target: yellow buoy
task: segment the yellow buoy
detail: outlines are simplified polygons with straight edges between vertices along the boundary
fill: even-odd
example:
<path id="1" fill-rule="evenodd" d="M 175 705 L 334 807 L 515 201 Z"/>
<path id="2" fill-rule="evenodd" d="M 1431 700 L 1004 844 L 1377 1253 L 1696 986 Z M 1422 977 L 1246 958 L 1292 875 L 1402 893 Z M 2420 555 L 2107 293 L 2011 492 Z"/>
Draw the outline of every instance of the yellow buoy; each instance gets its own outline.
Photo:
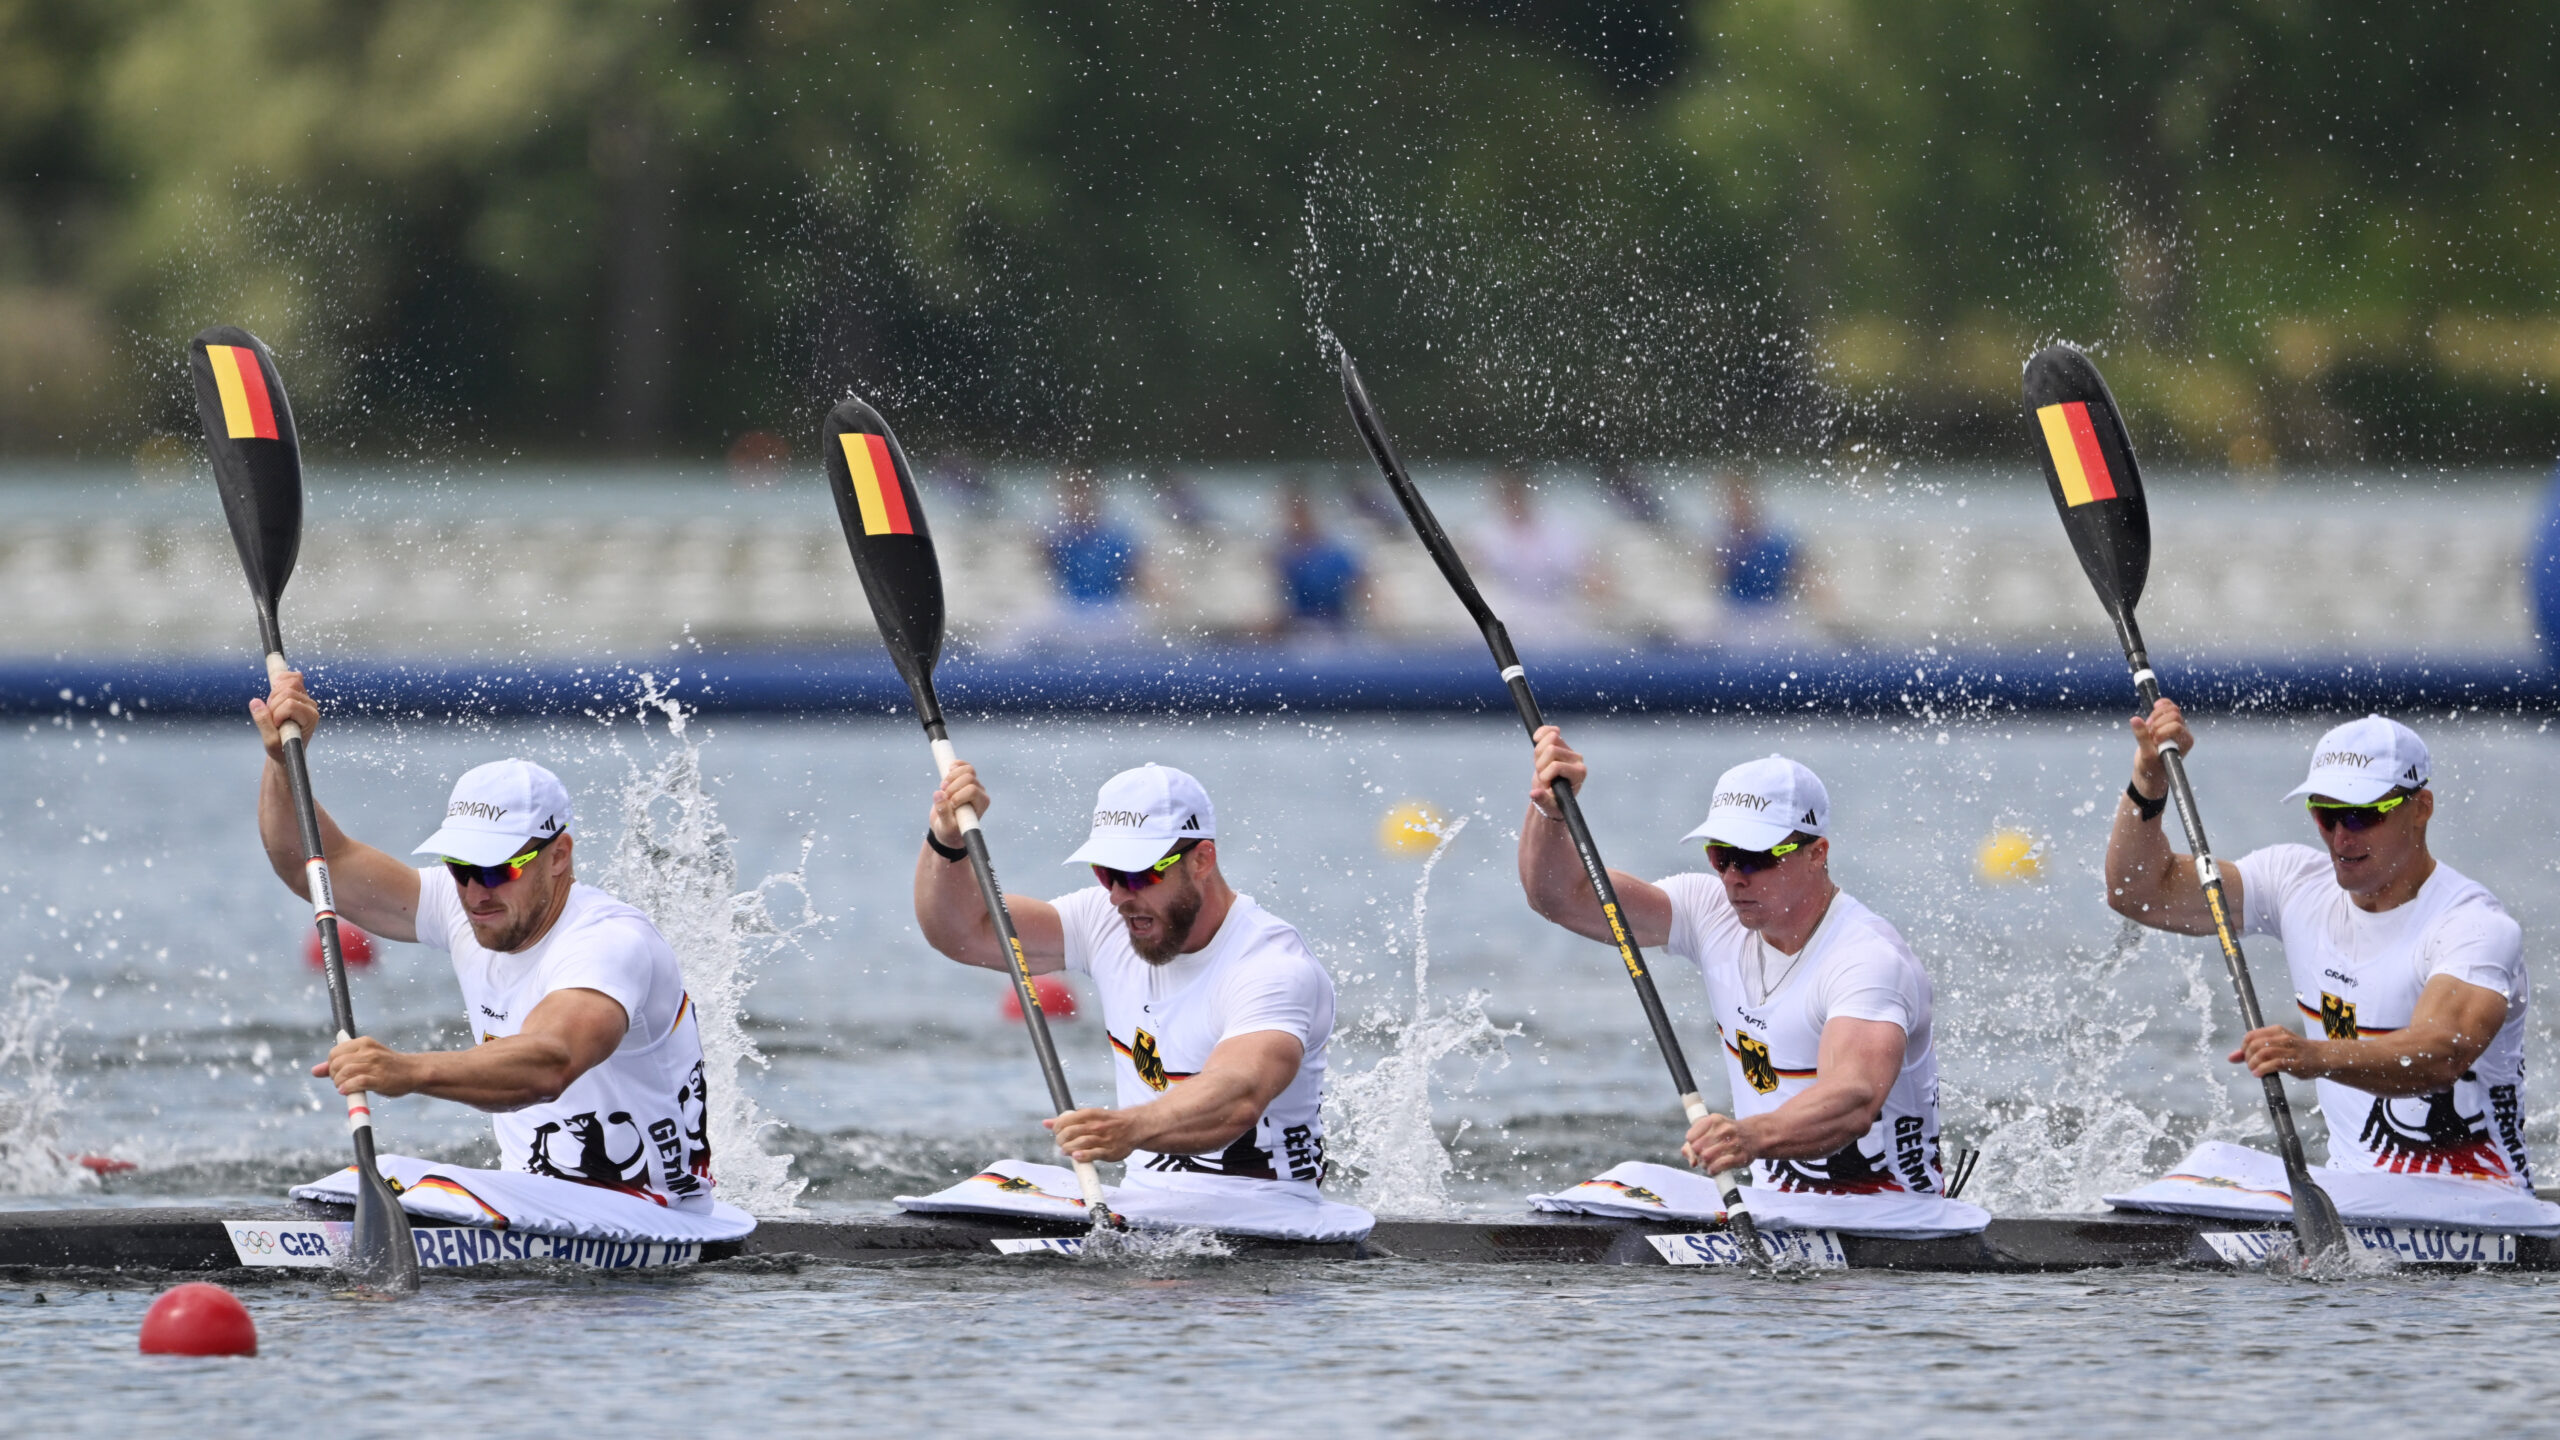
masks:
<path id="1" fill-rule="evenodd" d="M 1443 821 L 1437 810 L 1425 801 L 1409 799 L 1395 804 L 1381 818 L 1376 835 L 1381 851 L 1395 856 L 1418 859 L 1428 856 L 1440 841 Z"/>
<path id="2" fill-rule="evenodd" d="M 1996 831 L 1984 841 L 1977 854 L 1977 869 L 1981 880 L 1992 883 L 2008 883 L 2040 879 L 2043 866 L 2041 842 L 2033 835 L 2021 829 L 2005 827 Z"/>

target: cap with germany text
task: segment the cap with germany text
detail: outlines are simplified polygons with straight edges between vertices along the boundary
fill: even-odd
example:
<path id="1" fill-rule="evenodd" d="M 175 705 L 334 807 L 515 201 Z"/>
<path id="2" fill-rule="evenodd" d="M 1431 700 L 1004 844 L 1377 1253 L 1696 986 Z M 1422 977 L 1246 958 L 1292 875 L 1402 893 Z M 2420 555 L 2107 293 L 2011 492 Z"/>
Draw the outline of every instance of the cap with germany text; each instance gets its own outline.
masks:
<path id="1" fill-rule="evenodd" d="M 1717 781 L 1709 815 L 1701 825 L 1682 838 L 1683 842 L 1704 841 L 1755 851 L 1771 850 L 1792 834 L 1827 835 L 1828 793 L 1820 780 L 1804 765 L 1775 754 L 1728 769 Z"/>
<path id="2" fill-rule="evenodd" d="M 1216 838 L 1214 810 L 1203 786 L 1188 772 L 1151 763 L 1119 773 L 1104 784 L 1097 795 L 1089 839 L 1064 863 L 1096 865 L 1133 872 L 1152 866 L 1183 840 Z"/>

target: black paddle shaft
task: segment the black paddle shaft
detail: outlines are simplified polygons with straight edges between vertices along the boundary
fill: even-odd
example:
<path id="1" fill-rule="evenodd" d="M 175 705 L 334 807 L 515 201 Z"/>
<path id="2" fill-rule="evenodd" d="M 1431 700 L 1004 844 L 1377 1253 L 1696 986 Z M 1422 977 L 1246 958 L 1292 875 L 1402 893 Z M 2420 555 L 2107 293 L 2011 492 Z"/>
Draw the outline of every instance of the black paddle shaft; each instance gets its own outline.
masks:
<path id="1" fill-rule="evenodd" d="M 2236 996 L 2245 1032 L 2265 1027 L 2262 1009 L 2240 941 L 2238 919 L 2230 914 L 2218 862 L 2214 857 L 2179 749 L 2172 743 L 2161 746 L 2172 798 L 2197 868 L 2199 881 L 2214 921 L 2216 934 Z M 2290 1174 L 2308 1172 L 2307 1161 L 2280 1074 L 2271 1073 L 2261 1078 L 2281 1156 Z M 2136 622 L 2129 611 L 2116 615 L 2119 636 L 2146 716 L 2163 696 L 2155 673 L 2150 666 Z"/>
<path id="2" fill-rule="evenodd" d="M 226 519 L 251 590 L 270 685 L 287 670 L 277 608 L 298 554 L 302 514 L 302 482 L 297 432 L 283 382 L 264 343 L 238 327 L 216 326 L 198 335 L 190 346 L 190 370 Z M 417 1258 L 408 1219 L 379 1170 L 369 1095 L 345 1096 L 357 1177 L 354 1224 L 343 1262 L 362 1283 L 399 1294 L 418 1289 Z M 307 739 L 295 724 L 282 726 L 283 766 L 295 814 L 337 1039 L 342 1043 L 357 1036 L 333 892 L 307 760 Z"/>
<path id="3" fill-rule="evenodd" d="M 1038 997 L 1023 949 L 994 869 L 982 826 L 967 823 L 962 836 L 974 878 L 1008 966 L 1054 1109 L 1061 1115 L 1077 1108 Z M 924 726 L 938 757 L 953 753 L 937 706 Z"/>
<path id="4" fill-rule="evenodd" d="M 834 407 L 821 423 L 820 452 L 850 552 L 885 646 L 907 685 L 942 777 L 959 763 L 933 683 L 945 616 L 938 556 L 905 453 L 883 417 L 859 398 L 848 398 Z M 958 816 L 972 874 L 1004 957 L 1054 1110 L 1061 1116 L 1077 1108 L 977 816 L 964 806 Z M 1092 1161 L 1076 1161 L 1075 1169 L 1095 1223 L 1118 1226 Z"/>
<path id="5" fill-rule="evenodd" d="M 1533 739 L 1545 721 L 1506 628 L 1482 597 L 1455 548 L 1408 475 L 1378 417 L 1347 351 L 1341 360 L 1341 376 L 1356 423 L 1423 544 L 1479 628 L 1499 668 L 1521 720 Z M 1612 932 L 1612 936 L 1690 1119 L 1704 1113 L 1703 1101 L 1671 1021 L 1640 950 L 1629 932 L 1618 897 L 1569 782 L 1559 778 L 1549 788 Z"/>
<path id="6" fill-rule="evenodd" d="M 1482 597 L 1454 547 L 1405 470 L 1346 349 L 1341 356 L 1340 371 L 1347 402 L 1362 435 L 1422 542 L 1482 633 L 1532 740 L 1545 722 L 1506 629 Z M 1558 777 L 1549 787 L 1679 1094 L 1685 1117 L 1693 1123 L 1708 1114 L 1655 983 L 1627 926 L 1623 909 L 1569 782 Z M 1726 1211 L 1726 1223 L 1747 1262 L 1763 1270 L 1774 1267 L 1774 1256 L 1741 1193 L 1748 1167 L 1734 1167 L 1711 1176 Z"/>
<path id="7" fill-rule="evenodd" d="M 2113 621 L 2146 716 L 2162 693 L 2133 614 L 2147 580 L 2151 546 L 2147 499 L 2128 430 L 2109 387 L 2087 354 L 2066 343 L 2040 350 L 2023 368 L 2022 397 L 2057 513 L 2099 599 Z M 2264 1019 L 2223 884 L 2183 762 L 2174 745 L 2160 747 L 2175 802 L 2247 1031 L 2264 1027 Z M 2311 1176 L 2280 1074 L 2261 1076 L 2267 1108 L 2293 1195 L 2297 1241 L 2307 1255 L 2337 1254 L 2346 1248 L 2345 1231 L 2332 1200 Z"/>

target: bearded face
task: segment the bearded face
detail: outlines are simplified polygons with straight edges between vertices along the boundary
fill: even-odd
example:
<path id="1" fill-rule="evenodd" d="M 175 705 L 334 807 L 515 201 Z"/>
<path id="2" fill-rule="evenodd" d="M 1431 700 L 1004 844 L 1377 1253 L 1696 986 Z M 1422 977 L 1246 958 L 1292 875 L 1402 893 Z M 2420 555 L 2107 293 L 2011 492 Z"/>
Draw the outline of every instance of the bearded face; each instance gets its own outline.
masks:
<path id="1" fill-rule="evenodd" d="M 1202 895 L 1187 862 L 1171 871 L 1166 880 L 1142 892 L 1120 891 L 1119 910 L 1134 950 L 1150 964 L 1163 965 L 1186 951 L 1202 905 Z"/>

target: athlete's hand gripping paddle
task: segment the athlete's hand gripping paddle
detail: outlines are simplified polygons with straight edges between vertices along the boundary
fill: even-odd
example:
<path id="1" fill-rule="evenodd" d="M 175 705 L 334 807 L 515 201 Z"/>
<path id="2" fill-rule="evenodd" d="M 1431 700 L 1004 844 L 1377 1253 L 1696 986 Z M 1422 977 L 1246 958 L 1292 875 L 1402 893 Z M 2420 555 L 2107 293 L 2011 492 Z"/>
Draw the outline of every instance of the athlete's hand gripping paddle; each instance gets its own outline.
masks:
<path id="1" fill-rule="evenodd" d="M 276 609 L 298 556 L 303 501 L 298 439 L 284 388 L 267 348 L 242 328 L 216 325 L 190 342 L 190 359 L 198 405 L 229 527 L 250 585 L 270 680 L 287 670 Z M 355 1215 L 345 1267 L 360 1284 L 384 1292 L 413 1293 L 419 1286 L 418 1262 L 408 1218 L 378 1170 L 368 1095 L 346 1097 L 358 1178 Z M 285 769 L 303 843 L 307 879 L 339 1043 L 357 1036 L 329 872 L 322 845 L 302 734 L 298 725 L 283 725 Z"/>
<path id="2" fill-rule="evenodd" d="M 1523 722 L 1532 737 L 1546 724 L 1504 626 L 1481 596 L 1458 553 L 1405 470 L 1346 349 L 1340 359 L 1341 382 L 1356 425 L 1420 539 L 1480 629 Z M 1672 1076 L 1686 1115 L 1693 1123 L 1708 1112 L 1641 951 L 1628 931 L 1617 895 L 1568 781 L 1556 779 L 1550 788 Z M 1730 1230 L 1740 1238 L 1747 1255 L 1766 1265 L 1770 1255 L 1740 1191 L 1748 1172 L 1738 1167 L 1714 1175 Z"/>
<path id="3" fill-rule="evenodd" d="M 2147 579 L 2150 545 L 2147 505 L 2130 438 L 2112 394 L 2092 361 L 2076 347 L 2055 344 L 2031 358 L 2023 375 L 2023 401 L 2050 489 L 2074 550 L 2114 623 L 2145 714 L 2162 696 L 2133 613 Z M 2173 800 L 2185 832 L 2246 1029 L 2255 1031 L 2265 1023 L 2220 876 L 2180 754 L 2174 743 L 2161 745 Z M 2298 1245 L 2306 1262 L 2345 1251 L 2347 1238 L 2334 1203 L 2311 1177 L 2280 1074 L 2263 1076 L 2264 1094 L 2292 1194 Z"/>
<path id="4" fill-rule="evenodd" d="M 910 691 L 940 772 L 946 776 L 960 761 L 948 736 L 932 681 L 944 625 L 944 600 L 936 552 L 906 457 L 886 422 L 861 399 L 848 399 L 833 409 L 822 423 L 820 447 L 848 546 L 885 645 Z M 963 806 L 956 812 L 972 870 L 1012 977 L 1017 997 L 1057 1115 L 1076 1108 L 974 809 Z M 1099 1174 L 1092 1161 L 1073 1163 L 1093 1222 L 1118 1227 L 1122 1222 L 1105 1201 Z"/>

